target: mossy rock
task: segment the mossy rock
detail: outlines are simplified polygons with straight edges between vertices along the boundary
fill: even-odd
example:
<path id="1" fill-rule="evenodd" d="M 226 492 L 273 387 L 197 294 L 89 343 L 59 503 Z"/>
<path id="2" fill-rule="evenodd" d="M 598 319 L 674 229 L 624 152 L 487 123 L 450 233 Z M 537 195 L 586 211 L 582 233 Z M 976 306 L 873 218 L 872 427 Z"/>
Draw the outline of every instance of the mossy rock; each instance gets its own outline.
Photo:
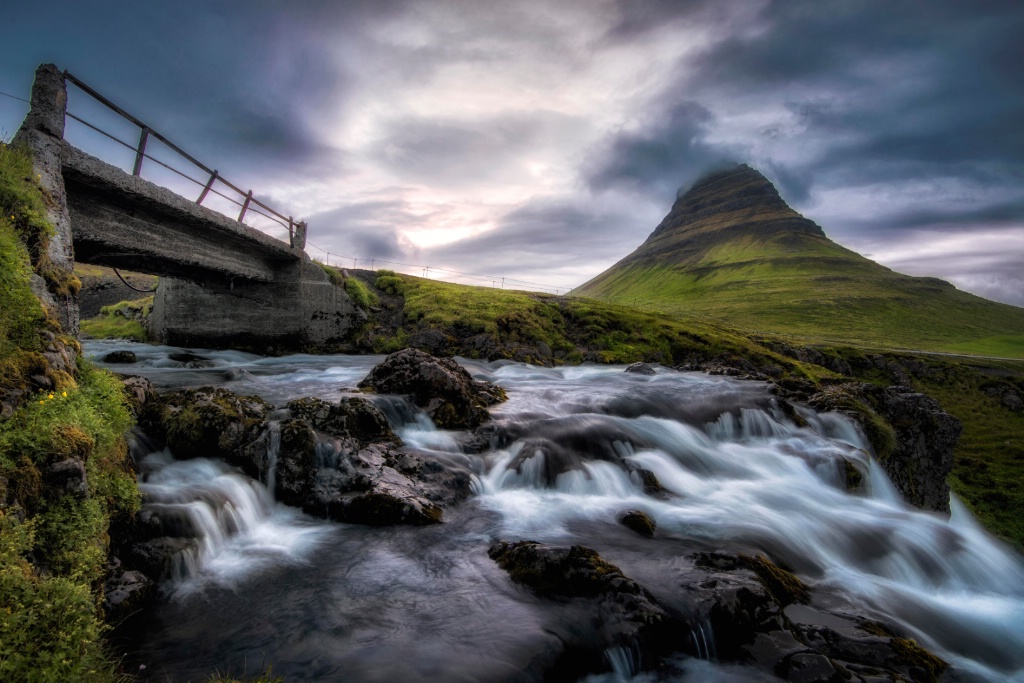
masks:
<path id="1" fill-rule="evenodd" d="M 316 429 L 333 436 L 350 438 L 363 447 L 371 443 L 389 443 L 400 445 L 401 441 L 392 429 L 385 415 L 371 401 L 358 397 L 344 397 L 336 405 L 318 398 L 306 397 L 288 402 L 287 407 L 294 417 L 305 419 Z"/>
<path id="2" fill-rule="evenodd" d="M 196 457 L 219 457 L 242 467 L 251 473 L 258 470 L 246 451 L 246 447 L 255 442 L 266 428 L 266 416 L 274 409 L 271 404 L 258 396 L 241 396 L 220 387 L 204 387 L 196 389 L 188 389 L 165 395 L 145 406 L 140 422 L 153 435 L 164 439 L 176 457 L 184 459 Z"/>
<path id="3" fill-rule="evenodd" d="M 524 585 L 540 595 L 557 595 L 571 597 L 591 597 L 607 593 L 620 592 L 636 593 L 644 589 L 627 579 L 619 568 L 603 560 L 595 550 L 579 545 L 574 545 L 567 549 L 562 547 L 549 547 L 533 541 L 523 541 L 513 543 L 499 542 L 492 545 L 487 554 L 503 569 L 507 571 L 514 582 Z"/>
<path id="4" fill-rule="evenodd" d="M 629 510 L 619 515 L 618 520 L 620 524 L 640 535 L 649 538 L 654 536 L 656 525 L 653 519 L 644 512 L 640 510 Z"/>

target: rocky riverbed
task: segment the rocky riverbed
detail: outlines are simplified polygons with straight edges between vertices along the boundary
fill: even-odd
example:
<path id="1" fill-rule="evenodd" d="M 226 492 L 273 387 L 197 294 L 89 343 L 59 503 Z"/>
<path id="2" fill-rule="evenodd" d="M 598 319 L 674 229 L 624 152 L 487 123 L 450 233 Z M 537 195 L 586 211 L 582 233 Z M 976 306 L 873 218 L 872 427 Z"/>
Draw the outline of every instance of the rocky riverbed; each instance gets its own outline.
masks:
<path id="1" fill-rule="evenodd" d="M 289 680 L 765 680 L 1012 680 L 1024 671 L 1024 568 L 1018 558 L 980 530 L 965 511 L 938 482 L 959 426 L 920 394 L 846 384 L 810 393 L 804 387 L 656 367 L 592 366 L 562 368 L 447 360 L 408 350 L 388 357 L 298 356 L 270 359 L 237 353 L 94 342 L 86 351 L 98 359 L 113 351 L 132 351 L 136 358 L 115 368 L 153 381 L 132 380 L 143 431 L 134 448 L 146 500 L 136 531 L 119 552 L 127 595 L 140 571 L 161 585 L 154 600 L 122 627 L 131 662 L 154 680 L 189 680 L 213 669 L 237 672 L 265 660 Z"/>

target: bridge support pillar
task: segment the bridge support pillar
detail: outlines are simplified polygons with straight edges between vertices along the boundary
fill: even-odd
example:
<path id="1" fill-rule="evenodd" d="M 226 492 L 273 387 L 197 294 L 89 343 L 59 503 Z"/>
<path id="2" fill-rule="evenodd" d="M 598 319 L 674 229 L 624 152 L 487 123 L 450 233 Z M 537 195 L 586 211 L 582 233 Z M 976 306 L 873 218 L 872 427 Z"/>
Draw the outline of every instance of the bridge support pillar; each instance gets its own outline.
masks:
<path id="1" fill-rule="evenodd" d="M 327 351 L 344 348 L 349 331 L 366 319 L 366 314 L 354 306 L 343 288 L 334 285 L 320 267 L 306 259 L 288 267 L 271 282 L 237 280 L 232 283 L 198 283 L 166 277 L 160 279 L 149 324 L 151 337 L 163 343 L 178 346 L 242 349 L 267 354 L 303 351 Z"/>
<path id="2" fill-rule="evenodd" d="M 62 142 L 64 133 L 67 98 L 66 82 L 63 74 L 54 64 L 43 64 L 37 69 L 31 95 L 30 110 L 14 139 L 15 144 L 24 146 L 29 150 L 37 178 L 52 200 L 46 203 L 46 218 L 56 229 L 50 240 L 47 257 L 54 266 L 65 273 L 67 280 L 73 276 L 74 260 L 71 221 L 67 206 L 65 185 L 62 173 Z M 55 292 L 49 291 L 40 277 L 36 276 L 32 285 L 36 295 L 54 310 L 65 332 L 75 336 L 79 335 L 79 312 L 77 296 L 67 291 Z"/>

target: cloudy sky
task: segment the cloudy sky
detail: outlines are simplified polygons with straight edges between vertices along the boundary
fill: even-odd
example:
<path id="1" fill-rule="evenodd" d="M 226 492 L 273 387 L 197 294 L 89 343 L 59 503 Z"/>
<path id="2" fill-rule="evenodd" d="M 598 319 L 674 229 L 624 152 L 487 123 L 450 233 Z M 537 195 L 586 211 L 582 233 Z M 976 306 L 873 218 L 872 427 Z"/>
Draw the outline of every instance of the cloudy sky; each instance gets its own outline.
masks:
<path id="1" fill-rule="evenodd" d="M 567 288 L 593 277 L 640 244 L 669 209 L 676 194 L 709 168 L 729 161 L 748 162 L 769 176 L 792 206 L 820 224 L 834 240 L 905 273 L 937 276 L 986 297 L 1024 306 L 1024 2 L 1010 1 L 630 0 L 487 1 L 453 0 L 82 2 L 16 1 L 2 11 L 4 40 L 0 45 L 0 91 L 27 98 L 35 65 L 47 61 L 69 70 L 233 181 L 310 224 L 310 242 L 336 255 L 430 266 Z M 0 95 L 0 133 L 13 134 L 24 115 L 25 104 Z M 102 151 L 104 142 L 72 121 L 67 136 L 87 149 Z M 71 109 L 98 121 L 104 115 L 72 90 Z"/>

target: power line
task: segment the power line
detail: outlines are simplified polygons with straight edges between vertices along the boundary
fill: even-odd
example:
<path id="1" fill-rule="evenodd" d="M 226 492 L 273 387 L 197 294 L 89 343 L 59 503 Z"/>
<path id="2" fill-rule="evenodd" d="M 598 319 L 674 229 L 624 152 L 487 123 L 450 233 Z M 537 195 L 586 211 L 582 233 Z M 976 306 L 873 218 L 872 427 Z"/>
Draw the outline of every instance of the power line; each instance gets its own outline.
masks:
<path id="1" fill-rule="evenodd" d="M 0 95 L 2 95 L 22 102 L 30 105 L 30 101 L 20 97 L 1 91 L 0 90 Z"/>

